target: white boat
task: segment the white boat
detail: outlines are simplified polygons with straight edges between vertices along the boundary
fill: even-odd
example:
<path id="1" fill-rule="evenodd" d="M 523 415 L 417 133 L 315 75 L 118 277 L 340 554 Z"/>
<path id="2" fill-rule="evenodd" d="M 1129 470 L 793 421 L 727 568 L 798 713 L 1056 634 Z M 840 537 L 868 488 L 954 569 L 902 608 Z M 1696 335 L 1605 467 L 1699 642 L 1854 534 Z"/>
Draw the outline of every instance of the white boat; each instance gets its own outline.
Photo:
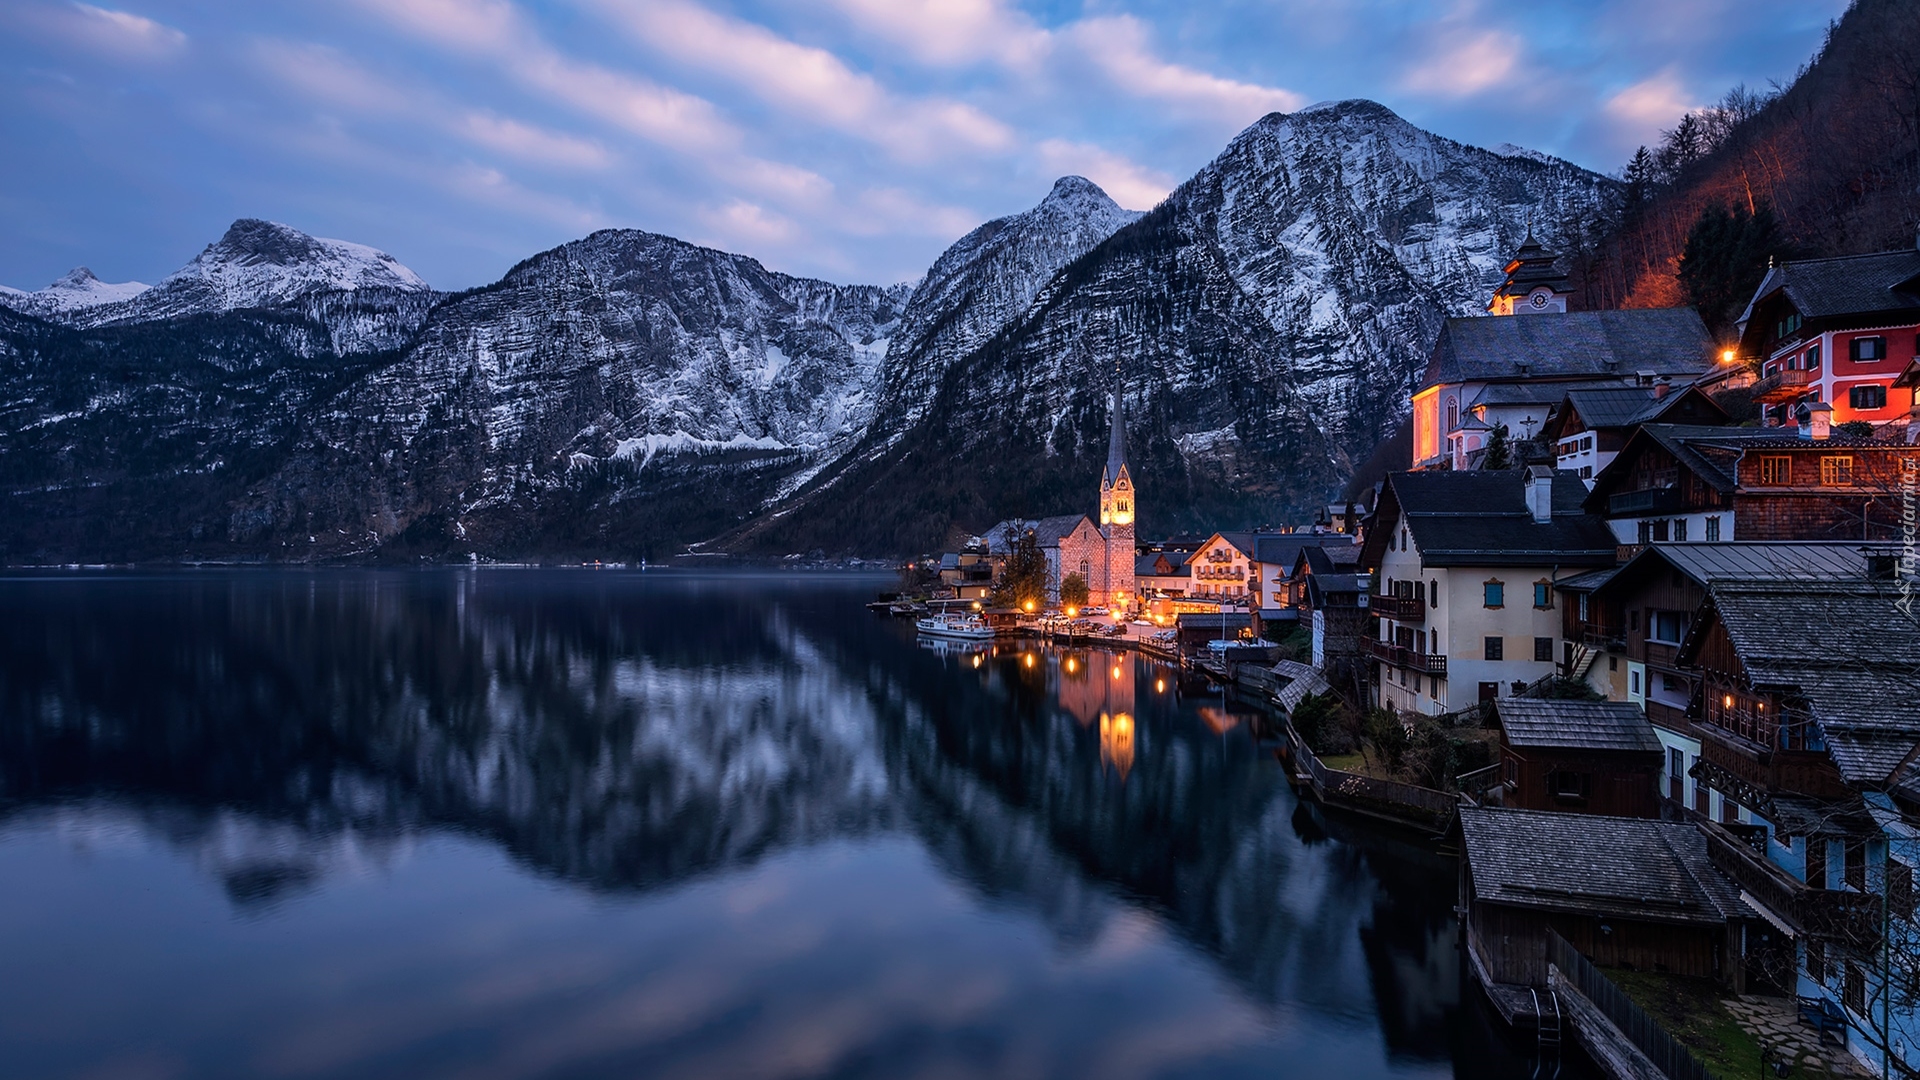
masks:
<path id="1" fill-rule="evenodd" d="M 959 640 L 978 641 L 991 640 L 996 632 L 978 616 L 969 614 L 943 614 L 919 618 L 916 623 L 919 633 L 925 636 Z"/>

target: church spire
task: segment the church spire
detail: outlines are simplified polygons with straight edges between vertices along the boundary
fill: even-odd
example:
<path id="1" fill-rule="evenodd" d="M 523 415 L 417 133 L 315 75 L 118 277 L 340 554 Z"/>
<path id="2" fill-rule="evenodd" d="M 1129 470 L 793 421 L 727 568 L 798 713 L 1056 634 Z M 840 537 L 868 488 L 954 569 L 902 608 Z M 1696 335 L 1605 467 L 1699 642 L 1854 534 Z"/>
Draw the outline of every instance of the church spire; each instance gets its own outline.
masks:
<path id="1" fill-rule="evenodd" d="M 1116 385 L 1111 398 L 1111 425 L 1108 460 L 1101 479 L 1101 525 L 1130 525 L 1134 516 L 1134 495 L 1127 460 L 1126 439 L 1122 397 Z"/>
<path id="2" fill-rule="evenodd" d="M 1103 482 L 1110 485 L 1116 481 L 1127 464 L 1126 439 L 1122 400 L 1119 390 L 1116 388 L 1111 397 L 1111 426 L 1109 452 Z"/>

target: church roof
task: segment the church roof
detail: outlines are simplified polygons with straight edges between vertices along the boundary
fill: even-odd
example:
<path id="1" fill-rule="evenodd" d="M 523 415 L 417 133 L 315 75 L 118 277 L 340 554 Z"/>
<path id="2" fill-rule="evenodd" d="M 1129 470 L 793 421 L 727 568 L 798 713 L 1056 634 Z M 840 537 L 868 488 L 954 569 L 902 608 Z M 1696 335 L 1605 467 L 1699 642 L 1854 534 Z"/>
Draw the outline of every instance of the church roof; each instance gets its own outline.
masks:
<path id="1" fill-rule="evenodd" d="M 1690 309 L 1676 308 L 1558 313 L 1525 317 L 1480 316 L 1447 318 L 1435 344 L 1422 386 L 1473 381 L 1503 381 L 1628 378 L 1644 371 L 1660 375 L 1693 377 L 1711 368 L 1714 341 L 1697 313 Z"/>
<path id="2" fill-rule="evenodd" d="M 992 554 L 1007 554 L 1009 549 L 1006 540 L 1006 533 L 1010 528 L 1017 536 L 1030 528 L 1035 534 L 1037 543 L 1042 548 L 1057 547 L 1063 538 L 1073 533 L 1082 522 L 1091 522 L 1086 514 L 1069 514 L 1037 519 L 1009 519 L 995 524 L 985 536 Z"/>
<path id="3" fill-rule="evenodd" d="M 1111 397 L 1111 423 L 1109 453 L 1103 477 L 1103 486 L 1109 486 L 1117 481 L 1120 471 L 1127 467 L 1126 437 L 1122 399 L 1117 389 Z"/>

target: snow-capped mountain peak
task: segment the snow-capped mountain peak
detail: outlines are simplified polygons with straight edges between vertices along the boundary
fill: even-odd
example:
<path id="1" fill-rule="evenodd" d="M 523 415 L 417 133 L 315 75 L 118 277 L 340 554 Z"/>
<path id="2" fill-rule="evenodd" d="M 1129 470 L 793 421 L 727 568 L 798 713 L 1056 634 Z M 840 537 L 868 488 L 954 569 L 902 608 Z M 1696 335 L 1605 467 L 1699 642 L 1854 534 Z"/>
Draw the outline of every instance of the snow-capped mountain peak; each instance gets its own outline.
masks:
<path id="1" fill-rule="evenodd" d="M 87 267 L 80 265 L 43 289 L 31 292 L 7 288 L 0 291 L 8 305 L 45 318 L 56 318 L 67 314 L 129 301 L 149 289 L 148 285 L 135 281 L 116 283 L 103 282 Z"/>
<path id="2" fill-rule="evenodd" d="M 314 237 L 286 225 L 257 219 L 240 219 L 188 264 L 161 281 L 155 289 L 191 295 L 197 300 L 211 301 L 219 311 L 284 303 L 312 292 L 376 287 L 408 291 L 427 291 L 427 283 L 387 253 L 358 243 Z"/>

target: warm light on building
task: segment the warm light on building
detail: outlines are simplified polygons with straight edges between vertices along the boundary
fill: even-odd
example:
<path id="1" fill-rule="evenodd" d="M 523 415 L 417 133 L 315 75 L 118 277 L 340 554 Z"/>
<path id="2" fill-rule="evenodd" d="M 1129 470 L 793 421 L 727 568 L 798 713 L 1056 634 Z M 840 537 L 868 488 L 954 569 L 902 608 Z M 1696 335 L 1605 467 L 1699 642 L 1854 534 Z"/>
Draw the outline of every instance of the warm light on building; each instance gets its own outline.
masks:
<path id="1" fill-rule="evenodd" d="M 1726 349 L 1721 352 L 1720 358 L 1722 363 L 1732 364 L 1736 358 L 1736 352 L 1732 349 Z"/>
<path id="2" fill-rule="evenodd" d="M 1033 600 L 1029 600 L 1024 603 L 1024 608 L 1026 612 L 1031 613 L 1035 610 L 1035 604 Z"/>

